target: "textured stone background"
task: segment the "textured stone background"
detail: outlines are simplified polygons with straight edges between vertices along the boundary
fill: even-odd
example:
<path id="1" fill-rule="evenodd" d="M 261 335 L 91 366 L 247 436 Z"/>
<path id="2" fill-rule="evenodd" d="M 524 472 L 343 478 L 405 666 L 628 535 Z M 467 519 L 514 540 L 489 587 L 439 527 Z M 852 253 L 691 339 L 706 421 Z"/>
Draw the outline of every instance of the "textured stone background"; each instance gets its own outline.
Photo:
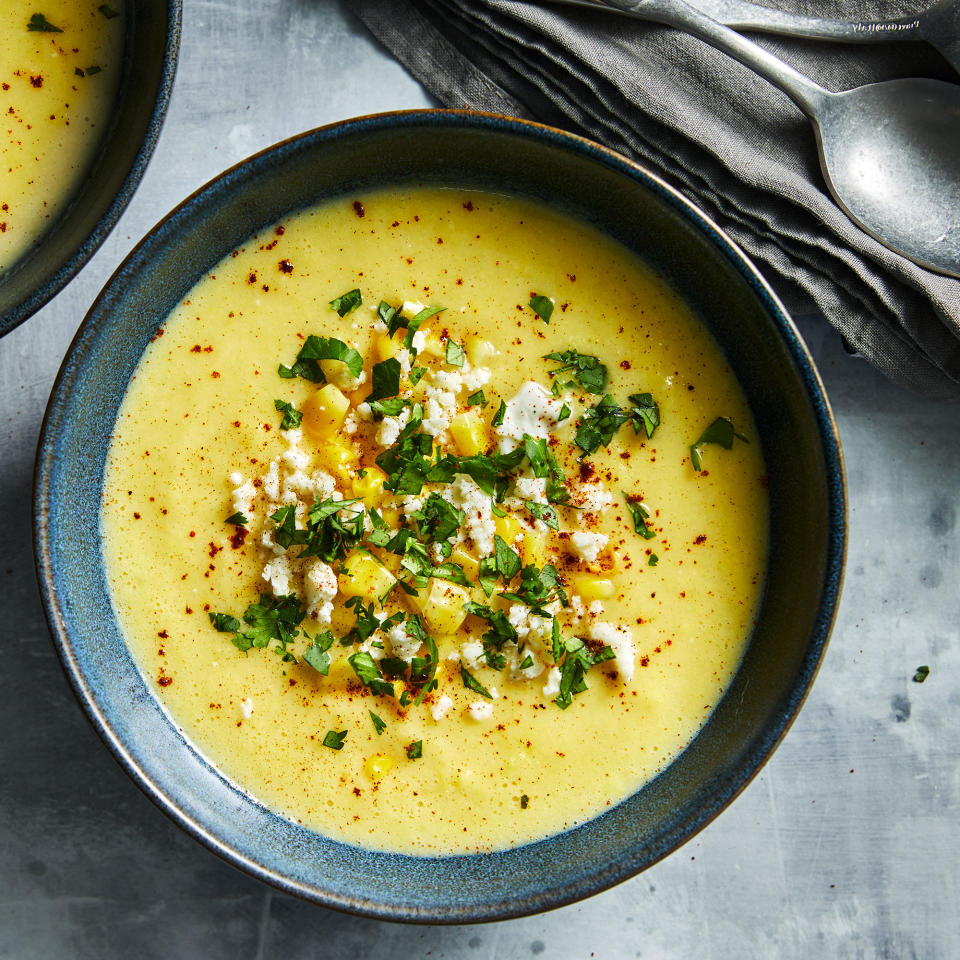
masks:
<path id="1" fill-rule="evenodd" d="M 960 683 L 960 557 L 957 518 L 960 508 L 960 410 L 918 400 L 886 384 L 861 362 L 846 356 L 822 319 L 804 318 L 801 325 L 820 366 L 838 418 L 850 476 L 851 527 L 848 575 L 839 620 L 817 682 L 798 720 L 770 763 L 735 803 L 695 839 L 643 875 L 579 905 L 525 920 L 462 928 L 403 927 L 342 916 L 283 896 L 231 869 L 168 822 L 114 764 L 74 702 L 49 641 L 34 579 L 30 532 L 30 487 L 36 439 L 49 390 L 71 337 L 98 290 L 135 241 L 176 203 L 223 168 L 288 135 L 351 115 L 429 103 L 422 90 L 373 43 L 342 4 L 317 0 L 184 0 L 184 42 L 172 105 L 155 157 L 128 211 L 96 257 L 54 302 L 0 343 L 0 631 L 5 649 L 0 681 L 0 958 L 302 958 L 308 957 L 563 958 L 960 958 L 960 830 Z M 925 685 L 911 683 L 914 668 L 926 662 L 932 670 Z"/>

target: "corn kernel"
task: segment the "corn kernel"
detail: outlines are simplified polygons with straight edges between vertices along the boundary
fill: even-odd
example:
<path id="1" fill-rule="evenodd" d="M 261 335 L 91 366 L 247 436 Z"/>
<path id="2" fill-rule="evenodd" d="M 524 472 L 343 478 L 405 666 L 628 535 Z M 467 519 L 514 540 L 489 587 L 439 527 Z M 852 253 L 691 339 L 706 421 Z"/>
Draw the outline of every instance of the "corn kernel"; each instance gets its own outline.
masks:
<path id="1" fill-rule="evenodd" d="M 460 546 L 453 548 L 449 559 L 452 562 L 458 564 L 463 568 L 464 572 L 469 579 L 476 581 L 479 574 L 479 564 L 477 559 L 461 547 Z"/>
<path id="2" fill-rule="evenodd" d="M 493 357 L 497 352 L 492 342 L 477 336 L 472 335 L 465 338 L 465 350 L 467 358 L 473 367 L 478 367 L 486 365 Z"/>
<path id="3" fill-rule="evenodd" d="M 364 467 L 364 476 L 355 475 L 351 482 L 353 497 L 363 500 L 365 507 L 369 509 L 377 507 L 383 498 L 383 489 L 387 476 L 379 467 L 373 466 Z"/>
<path id="4" fill-rule="evenodd" d="M 412 598 L 414 604 L 421 609 L 425 623 L 432 634 L 453 634 L 458 630 L 466 616 L 463 606 L 470 598 L 470 594 L 460 586 L 434 577 L 430 582 L 429 587 L 416 598 Z"/>
<path id="5" fill-rule="evenodd" d="M 585 603 L 589 603 L 595 600 L 604 600 L 612 598 L 615 593 L 615 586 L 611 580 L 590 575 L 572 576 L 572 585 L 575 593 L 579 595 Z"/>
<path id="6" fill-rule="evenodd" d="M 374 351 L 379 361 L 384 361 L 391 358 L 396 357 L 403 345 L 403 337 L 398 335 L 393 338 L 389 337 L 387 333 L 382 333 L 376 336 L 374 343 Z"/>
<path id="7" fill-rule="evenodd" d="M 385 523 L 392 529 L 395 530 L 400 526 L 400 511 L 394 507 L 386 507 L 380 510 L 380 514 Z"/>
<path id="8" fill-rule="evenodd" d="M 541 567 L 546 563 L 547 553 L 547 543 L 545 538 L 539 533 L 527 531 L 523 535 L 521 547 L 522 560 L 526 564 L 531 564 Z"/>
<path id="9" fill-rule="evenodd" d="M 309 436 L 318 441 L 325 441 L 339 432 L 349 409 L 349 401 L 334 384 L 328 383 L 309 396 L 302 406 L 303 418 L 303 427 Z"/>
<path id="10" fill-rule="evenodd" d="M 488 428 L 481 418 L 476 410 L 472 409 L 453 417 L 449 429 L 455 445 L 461 456 L 472 456 L 482 453 L 487 449 L 491 442 Z"/>
<path id="11" fill-rule="evenodd" d="M 352 442 L 344 437 L 336 437 L 326 440 L 317 452 L 325 469 L 329 472 L 336 474 L 340 479 L 351 481 L 357 469 L 358 454 Z"/>
<path id="12" fill-rule="evenodd" d="M 438 358 L 446 357 L 446 345 L 437 332 L 433 331 L 427 331 L 424 338 L 425 342 L 421 352 L 426 355 Z"/>
<path id="13" fill-rule="evenodd" d="M 341 566 L 341 574 L 339 578 L 340 593 L 346 597 L 361 596 L 369 602 L 381 596 L 395 584 L 397 578 L 373 557 L 365 552 L 354 551 L 349 553 Z"/>
<path id="14" fill-rule="evenodd" d="M 376 754 L 365 761 L 364 769 L 367 776 L 374 782 L 381 780 L 391 769 L 395 764 L 394 759 L 388 756 L 380 754 Z"/>
<path id="15" fill-rule="evenodd" d="M 494 515 L 494 524 L 496 532 L 508 544 L 513 544 L 514 541 L 521 532 L 522 527 L 521 523 L 516 517 L 511 514 L 507 513 L 504 517 Z"/>

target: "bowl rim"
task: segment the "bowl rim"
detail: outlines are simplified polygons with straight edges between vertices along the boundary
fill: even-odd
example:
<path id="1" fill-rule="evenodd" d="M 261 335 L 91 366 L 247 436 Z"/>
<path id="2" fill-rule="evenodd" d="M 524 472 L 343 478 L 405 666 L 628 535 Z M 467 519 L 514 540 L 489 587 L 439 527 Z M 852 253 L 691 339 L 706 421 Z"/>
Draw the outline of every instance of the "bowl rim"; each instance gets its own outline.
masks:
<path id="1" fill-rule="evenodd" d="M 111 232 L 137 190 L 155 149 L 167 111 L 177 68 L 182 24 L 182 0 L 166 0 L 166 35 L 161 72 L 156 96 L 144 137 L 120 187 L 90 232 L 66 260 L 62 262 L 34 289 L 4 314 L 0 314 L 0 338 L 17 328 L 56 296 L 80 271 L 98 250 Z"/>
<path id="2" fill-rule="evenodd" d="M 74 336 L 55 381 L 39 434 L 32 495 L 35 566 L 44 611 L 55 648 L 82 710 L 121 767 L 164 814 L 227 863 L 285 893 L 333 909 L 373 919 L 418 923 L 452 924 L 499 921 L 555 909 L 595 895 L 653 866 L 711 823 L 754 779 L 787 733 L 805 701 L 820 666 L 837 614 L 844 573 L 848 533 L 846 475 L 838 430 L 821 379 L 805 344 L 781 301 L 743 250 L 708 216 L 672 186 L 640 164 L 588 138 L 530 120 L 464 109 L 427 108 L 376 113 L 337 121 L 301 133 L 271 145 L 221 172 L 179 203 L 144 235 L 107 281 Z M 139 272 L 140 261 L 161 230 L 190 215 L 194 206 L 238 174 L 249 174 L 279 151 L 323 144 L 352 133 L 402 129 L 427 125 L 456 127 L 526 136 L 595 160 L 651 190 L 693 224 L 751 287 L 778 333 L 803 384 L 817 428 L 824 460 L 829 519 L 824 574 L 813 630 L 782 711 L 740 763 L 708 808 L 672 826 L 647 856 L 633 857 L 628 853 L 586 877 L 521 899 L 477 906 L 433 908 L 378 903 L 361 896 L 341 896 L 298 881 L 260 863 L 215 835 L 212 829 L 190 816 L 141 768 L 135 756 L 113 728 L 81 670 L 63 622 L 50 561 L 51 530 L 48 524 L 46 496 L 52 468 L 51 431 L 76 352 L 100 336 L 100 326 L 109 319 L 99 311 L 110 290 L 129 272 Z"/>

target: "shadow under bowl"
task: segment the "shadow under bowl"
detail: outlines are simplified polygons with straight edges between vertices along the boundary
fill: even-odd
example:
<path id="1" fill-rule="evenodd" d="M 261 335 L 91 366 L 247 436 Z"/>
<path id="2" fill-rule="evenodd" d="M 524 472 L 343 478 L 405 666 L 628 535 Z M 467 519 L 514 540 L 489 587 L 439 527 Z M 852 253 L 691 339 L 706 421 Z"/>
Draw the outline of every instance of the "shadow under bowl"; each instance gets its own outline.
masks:
<path id="1" fill-rule="evenodd" d="M 182 0 L 128 0 L 124 8 L 127 19 L 122 71 L 111 118 L 96 155 L 79 188 L 63 212 L 12 266 L 0 273 L 0 338 L 25 321 L 57 294 L 90 259 L 113 228 L 137 188 L 154 149 L 166 111 L 175 72 L 179 44 Z"/>
<path id="2" fill-rule="evenodd" d="M 281 143 L 233 168 L 197 192 L 155 228 L 117 271 L 85 319 L 55 385 L 40 440 L 34 494 L 36 559 L 45 608 L 58 652 L 87 715 L 119 761 L 150 797 L 181 826 L 231 863 L 289 893 L 332 907 L 384 919 L 453 922 L 502 919 L 552 908 L 595 893 L 648 867 L 701 829 L 733 799 L 771 754 L 801 705 L 821 659 L 838 600 L 845 549 L 845 489 L 838 438 L 818 376 L 789 318 L 755 268 L 712 222 L 661 180 L 599 145 L 547 127 L 489 115 L 433 110 L 375 116 L 336 124 Z M 522 195 L 601 227 L 654 266 L 707 324 L 724 350 L 752 406 L 769 473 L 772 545 L 765 596 L 749 649 L 727 693 L 692 744 L 651 783 L 591 821 L 558 835 L 510 850 L 471 856 L 417 857 L 360 849 L 301 828 L 249 799 L 208 764 L 178 732 L 148 688 L 125 645 L 113 612 L 101 554 L 100 503 L 106 454 L 120 403 L 144 350 L 160 324 L 201 276 L 250 235 L 305 206 L 386 186 L 425 183 Z"/>

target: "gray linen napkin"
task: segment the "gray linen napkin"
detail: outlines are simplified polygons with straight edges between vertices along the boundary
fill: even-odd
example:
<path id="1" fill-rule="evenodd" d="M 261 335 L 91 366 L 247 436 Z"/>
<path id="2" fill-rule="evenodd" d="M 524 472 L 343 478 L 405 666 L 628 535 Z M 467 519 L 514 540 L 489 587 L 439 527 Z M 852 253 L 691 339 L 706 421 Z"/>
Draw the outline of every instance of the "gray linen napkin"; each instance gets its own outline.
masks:
<path id="1" fill-rule="evenodd" d="M 373 34 L 445 105 L 502 113 L 549 123 L 590 137 L 633 158 L 664 178 L 713 217 L 759 264 L 789 307 L 802 309 L 812 301 L 851 346 L 898 383 L 938 399 L 960 399 L 960 282 L 922 269 L 880 245 L 851 222 L 832 200 L 821 177 L 811 125 L 786 96 L 734 61 L 688 35 L 607 12 L 515 0 L 352 0 L 352 8 Z M 758 42 L 828 88 L 838 90 L 897 76 L 927 76 L 950 81 L 960 80 L 932 48 L 920 43 L 849 45 L 755 35 Z M 780 6 L 799 12 L 849 19 L 873 20 L 913 13 L 923 2 L 844 0 L 824 3 L 783 0 Z"/>

